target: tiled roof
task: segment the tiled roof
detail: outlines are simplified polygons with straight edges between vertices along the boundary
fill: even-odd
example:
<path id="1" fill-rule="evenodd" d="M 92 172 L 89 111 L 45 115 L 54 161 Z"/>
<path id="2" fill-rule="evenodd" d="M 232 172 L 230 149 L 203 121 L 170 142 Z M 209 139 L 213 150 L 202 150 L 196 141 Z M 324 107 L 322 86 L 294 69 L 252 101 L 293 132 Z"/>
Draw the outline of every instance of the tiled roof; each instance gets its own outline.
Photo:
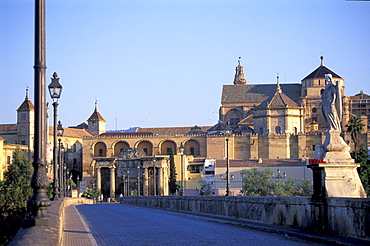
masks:
<path id="1" fill-rule="evenodd" d="M 226 124 L 221 121 L 217 121 L 219 122 L 213 126 L 206 131 L 218 131 L 223 132 L 226 128 Z"/>
<path id="2" fill-rule="evenodd" d="M 257 85 L 224 85 L 223 88 L 221 102 L 222 104 L 231 103 L 246 103 L 259 105 L 262 102 L 271 97 L 275 94 L 276 90 L 276 84 L 259 84 Z M 300 92 L 301 84 L 299 83 L 293 83 L 289 84 L 281 84 L 281 88 L 288 97 L 297 102 L 298 102 L 300 96 Z"/>
<path id="3" fill-rule="evenodd" d="M 77 138 L 81 138 L 89 136 L 93 136 L 84 129 L 68 128 L 62 128 L 64 129 L 63 136 L 64 137 Z M 53 126 L 49 126 L 49 135 L 52 135 L 54 130 Z"/>
<path id="4" fill-rule="evenodd" d="M 257 107 L 260 108 L 268 108 L 266 107 L 273 108 L 284 108 L 288 107 L 295 108 L 299 107 L 299 105 L 282 92 L 276 92 L 272 97 L 266 100 Z"/>
<path id="5" fill-rule="evenodd" d="M 302 162 L 301 159 L 262 159 L 261 163 L 260 164 L 258 160 L 229 160 L 229 167 L 265 167 L 296 166 L 305 166 L 307 162 Z M 216 160 L 216 167 L 226 167 L 226 160 L 224 159 L 218 159 L 220 160 Z"/>
<path id="6" fill-rule="evenodd" d="M 163 135 L 173 135 L 177 134 L 182 135 L 186 134 L 191 131 L 193 127 L 165 127 L 161 128 L 137 128 L 136 132 L 150 132 L 154 134 Z M 201 131 L 205 131 L 211 126 L 200 126 Z"/>
<path id="7" fill-rule="evenodd" d="M 253 129 L 246 124 L 243 124 L 241 125 L 236 129 L 233 131 L 235 135 L 236 134 L 242 134 L 248 132 L 253 133 Z"/>
<path id="8" fill-rule="evenodd" d="M 207 133 L 201 130 L 203 129 L 198 126 L 196 125 L 190 129 L 192 130 L 188 132 L 184 135 L 200 135 L 205 134 Z"/>
<path id="9" fill-rule="evenodd" d="M 17 124 L 0 124 L 0 131 L 16 131 L 17 129 Z"/>
<path id="10" fill-rule="evenodd" d="M 335 78 L 341 78 L 340 76 L 326 67 L 322 65 L 320 65 L 320 66 L 308 75 L 303 79 L 302 78 L 302 82 L 304 80 L 318 78 L 325 78 L 325 74 L 332 74 L 332 77 Z"/>
<path id="11" fill-rule="evenodd" d="M 26 98 L 23 102 L 19 107 L 18 110 L 33 110 L 34 108 L 34 106 L 32 102 L 30 101 L 28 97 L 26 97 Z"/>
<path id="12" fill-rule="evenodd" d="M 106 122 L 105 120 L 100 113 L 99 113 L 96 109 L 90 117 L 89 117 L 88 121 L 101 121 Z"/>
<path id="13" fill-rule="evenodd" d="M 149 132 L 111 132 L 107 133 L 103 133 L 98 135 L 99 137 L 104 136 L 112 136 L 119 137 L 136 136 L 149 136 L 154 135 L 153 133 Z"/>

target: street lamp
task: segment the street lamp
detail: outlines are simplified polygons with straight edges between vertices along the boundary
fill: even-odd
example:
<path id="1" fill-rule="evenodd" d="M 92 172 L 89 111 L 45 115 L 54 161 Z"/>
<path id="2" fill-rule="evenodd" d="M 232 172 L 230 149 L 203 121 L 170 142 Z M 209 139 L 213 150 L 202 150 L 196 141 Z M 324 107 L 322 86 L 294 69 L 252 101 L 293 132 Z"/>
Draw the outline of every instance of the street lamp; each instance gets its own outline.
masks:
<path id="1" fill-rule="evenodd" d="M 182 196 L 184 192 L 184 179 L 183 170 L 184 172 L 183 163 L 183 157 L 185 148 L 182 142 L 181 143 L 179 149 L 181 156 L 181 181 L 180 196 Z"/>
<path id="2" fill-rule="evenodd" d="M 226 127 L 224 131 L 224 133 L 226 137 L 226 166 L 226 178 L 227 182 L 226 187 L 226 196 L 229 196 L 230 194 L 230 183 L 229 166 L 229 153 L 228 149 L 229 137 L 231 136 L 232 130 L 229 124 L 229 122 L 227 122 Z"/>
<path id="3" fill-rule="evenodd" d="M 137 170 L 137 185 L 138 183 L 137 188 L 137 195 L 140 196 L 140 168 L 141 168 L 139 164 L 138 163 Z"/>
<path id="4" fill-rule="evenodd" d="M 53 190 L 52 195 L 53 193 L 53 197 L 52 200 L 58 200 L 59 193 L 58 188 L 58 163 L 57 142 L 57 114 L 58 100 L 61 96 L 62 88 L 61 84 L 59 83 L 59 79 L 57 74 L 55 71 L 53 75 L 52 81 L 48 86 L 50 94 L 51 97 L 53 101 L 54 115 L 54 142 L 53 151 L 54 171 Z"/>
<path id="5" fill-rule="evenodd" d="M 45 0 L 35 0 L 35 6 L 35 61 L 34 65 L 35 105 L 34 144 L 34 160 L 32 164 L 34 169 L 31 179 L 31 186 L 33 190 L 33 195 L 27 202 L 27 206 L 30 211 L 29 216 L 23 220 L 22 228 L 26 228 L 36 226 L 49 226 L 49 219 L 46 212 L 46 208 L 52 204 L 46 194 L 46 190 L 48 186 L 48 179 L 46 173 L 46 115 L 45 84 L 46 58 L 45 37 Z"/>
<path id="6" fill-rule="evenodd" d="M 59 177 L 59 197 L 62 197 L 63 185 L 63 172 L 62 163 L 63 165 L 62 156 L 62 149 L 64 148 L 61 142 L 61 138 L 63 136 L 64 130 L 63 125 L 62 127 L 61 121 L 58 122 L 57 131 L 57 136 L 60 137 L 59 139 L 58 137 L 58 159 Z"/>
<path id="7" fill-rule="evenodd" d="M 157 194 L 156 189 L 157 189 L 156 186 L 156 166 L 155 168 L 157 160 L 155 157 L 153 160 L 153 195 L 156 196 L 156 192 Z"/>
<path id="8" fill-rule="evenodd" d="M 274 179 L 285 179 L 286 177 L 286 173 L 283 173 L 283 175 L 279 174 L 281 173 L 280 169 L 277 169 L 277 176 L 275 177 L 273 173 L 272 175 Z"/>

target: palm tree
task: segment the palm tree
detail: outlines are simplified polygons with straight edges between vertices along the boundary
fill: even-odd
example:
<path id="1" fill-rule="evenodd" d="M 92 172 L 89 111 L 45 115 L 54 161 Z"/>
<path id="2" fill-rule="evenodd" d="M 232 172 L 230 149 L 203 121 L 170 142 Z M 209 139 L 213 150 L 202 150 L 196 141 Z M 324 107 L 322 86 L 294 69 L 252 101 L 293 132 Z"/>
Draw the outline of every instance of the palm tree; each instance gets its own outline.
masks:
<path id="1" fill-rule="evenodd" d="M 360 141 L 361 132 L 364 130 L 364 126 L 365 126 L 362 122 L 361 118 L 355 115 L 349 119 L 349 124 L 346 125 L 348 133 L 349 132 L 350 132 L 353 143 L 354 141 L 354 147 L 355 159 L 357 162 L 357 148 Z"/>

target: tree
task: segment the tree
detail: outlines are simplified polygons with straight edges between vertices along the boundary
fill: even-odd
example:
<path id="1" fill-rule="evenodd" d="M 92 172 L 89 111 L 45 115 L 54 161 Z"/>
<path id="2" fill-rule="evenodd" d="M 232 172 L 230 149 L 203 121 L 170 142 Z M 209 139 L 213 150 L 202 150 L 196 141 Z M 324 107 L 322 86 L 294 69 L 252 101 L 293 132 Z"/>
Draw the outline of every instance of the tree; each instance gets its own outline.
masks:
<path id="1" fill-rule="evenodd" d="M 269 195 L 276 196 L 293 196 L 296 189 L 295 183 L 293 179 L 289 177 L 286 179 L 280 179 L 273 182 L 272 183 L 272 187 L 271 191 Z"/>
<path id="2" fill-rule="evenodd" d="M 354 144 L 355 160 L 357 159 L 357 148 L 360 141 L 361 132 L 364 130 L 364 126 L 365 126 L 362 122 L 361 118 L 355 115 L 349 119 L 349 124 L 346 125 L 348 133 L 349 131 L 351 135 L 351 138 Z"/>
<path id="3" fill-rule="evenodd" d="M 200 186 L 200 195 L 211 195 L 212 193 L 212 187 L 211 183 L 204 180 L 200 180 L 199 182 Z"/>
<path id="4" fill-rule="evenodd" d="M 177 176 L 175 164 L 174 159 L 174 153 L 173 149 L 171 149 L 170 158 L 170 167 L 169 184 L 169 193 L 172 195 L 176 194 L 176 192 L 179 188 L 179 186 L 176 182 L 176 176 Z"/>
<path id="5" fill-rule="evenodd" d="M 250 196 L 311 196 L 313 187 L 311 179 L 305 178 L 298 182 L 291 178 L 272 180 L 272 173 L 273 175 L 272 169 L 266 168 L 259 170 L 257 168 L 253 168 L 249 170 L 242 170 L 241 173 L 243 177 L 243 187 L 242 191 L 243 195 Z"/>
<path id="6" fill-rule="evenodd" d="M 20 227 L 22 219 L 26 216 L 27 209 L 26 204 L 27 200 L 31 197 L 33 191 L 31 187 L 30 182 L 33 170 L 32 163 L 23 153 L 18 147 L 13 153 L 13 158 L 12 163 L 8 166 L 8 170 L 4 174 L 4 182 L 1 183 L 0 190 L 0 224 L 1 240 L 0 244 L 9 240 L 14 236 Z"/>
<path id="7" fill-rule="evenodd" d="M 242 170 L 241 173 L 243 177 L 243 183 L 242 192 L 244 195 L 251 196 L 268 196 L 271 190 L 271 184 L 270 180 L 273 173 L 271 169 L 267 168 L 261 169 L 263 170 L 258 170 L 257 168 L 253 168 L 249 170 Z"/>
<path id="8" fill-rule="evenodd" d="M 357 169 L 358 171 L 359 176 L 364 188 L 368 196 L 370 195 L 370 163 L 368 159 L 369 157 L 367 149 L 361 148 L 357 153 L 355 156 L 356 156 L 355 161 L 360 164 L 360 167 Z M 354 153 L 351 154 L 354 155 Z"/>

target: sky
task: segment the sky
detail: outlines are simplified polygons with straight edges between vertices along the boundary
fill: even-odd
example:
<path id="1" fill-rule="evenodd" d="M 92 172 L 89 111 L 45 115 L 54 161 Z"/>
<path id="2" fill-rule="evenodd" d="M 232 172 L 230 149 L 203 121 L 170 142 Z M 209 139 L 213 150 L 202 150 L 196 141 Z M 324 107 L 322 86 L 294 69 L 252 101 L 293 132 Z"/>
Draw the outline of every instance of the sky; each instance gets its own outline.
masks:
<path id="1" fill-rule="evenodd" d="M 58 115 L 64 126 L 74 126 L 86 121 L 93 112 L 97 100 L 99 111 L 106 121 L 107 130 L 125 129 L 136 127 L 209 126 L 217 123 L 223 85 L 232 85 L 239 56 L 244 67 L 247 84 L 275 83 L 278 74 L 282 83 L 298 83 L 320 65 L 320 56 L 324 56 L 325 65 L 345 79 L 345 96 L 354 95 L 362 90 L 370 95 L 370 1 L 320 0 L 125 0 L 46 0 L 46 86 L 50 83 L 54 72 L 58 73 L 63 89 L 59 102 Z M 0 124 L 16 123 L 16 111 L 25 98 L 26 88 L 29 88 L 30 99 L 34 102 L 34 0 L 0 0 Z M 52 102 L 47 91 L 47 102 Z"/>

